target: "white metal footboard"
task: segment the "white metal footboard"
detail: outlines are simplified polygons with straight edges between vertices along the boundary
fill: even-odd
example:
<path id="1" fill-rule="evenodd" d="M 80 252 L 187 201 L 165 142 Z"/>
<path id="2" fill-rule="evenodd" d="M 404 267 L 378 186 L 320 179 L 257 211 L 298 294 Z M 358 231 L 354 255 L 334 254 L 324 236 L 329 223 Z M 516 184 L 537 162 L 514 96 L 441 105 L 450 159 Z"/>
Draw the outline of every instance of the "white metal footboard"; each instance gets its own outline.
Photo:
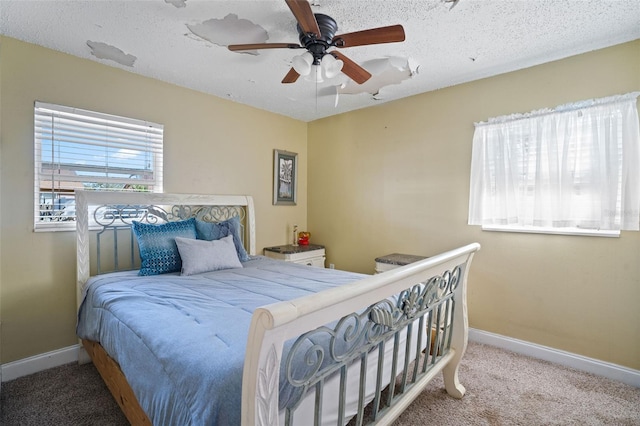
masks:
<path id="1" fill-rule="evenodd" d="M 287 385 L 299 388 L 301 397 L 315 397 L 314 424 L 323 424 L 323 402 L 327 396 L 324 391 L 326 382 L 337 383 L 337 391 L 328 396 L 337 398 L 337 424 L 345 424 L 353 414 L 355 424 L 370 422 L 389 424 L 403 411 L 437 373 L 443 372 L 447 393 L 461 399 L 466 389 L 458 381 L 458 367 L 467 345 L 468 325 L 466 299 L 467 274 L 473 255 L 479 248 L 478 243 L 470 245 L 343 286 L 305 297 L 262 307 L 254 312 L 248 339 L 243 380 L 242 425 L 312 424 L 308 415 L 296 417 L 296 411 L 300 400 L 296 399 L 281 411 L 279 404 L 280 370 L 284 367 Z M 355 370 L 357 375 L 357 410 L 352 414 L 345 409 L 346 400 L 349 377 Z M 296 373 L 292 373 L 296 358 L 303 360 L 305 367 Z M 375 365 L 373 379 L 367 373 L 372 358 Z M 364 407 L 371 402 L 370 411 L 365 417 Z M 367 380 L 374 380 L 376 385 L 367 387 Z M 384 358 L 391 356 L 392 360 L 386 363 Z"/>

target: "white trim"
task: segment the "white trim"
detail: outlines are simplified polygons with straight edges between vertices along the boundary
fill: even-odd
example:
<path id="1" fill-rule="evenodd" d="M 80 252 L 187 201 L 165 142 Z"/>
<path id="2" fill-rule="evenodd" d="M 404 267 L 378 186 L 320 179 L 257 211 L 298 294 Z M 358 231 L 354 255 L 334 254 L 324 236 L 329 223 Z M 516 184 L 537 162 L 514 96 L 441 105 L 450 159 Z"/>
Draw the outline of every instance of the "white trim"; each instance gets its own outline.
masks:
<path id="1" fill-rule="evenodd" d="M 482 231 L 499 232 L 530 233 L 544 234 L 561 235 L 588 236 L 617 238 L 621 235 L 619 230 L 600 230 L 592 229 L 570 228 L 532 227 L 513 225 L 482 225 Z"/>
<path id="2" fill-rule="evenodd" d="M 622 382 L 635 387 L 640 388 L 640 370 L 636 370 L 615 364 L 556 349 L 477 329 L 469 328 L 469 341 L 485 344 L 554 363 Z"/>
<path id="3" fill-rule="evenodd" d="M 37 355 L 12 362 L 6 363 L 1 365 L 1 373 L 2 381 L 5 382 L 52 368 L 75 362 L 78 362 L 80 345 L 76 344 L 68 347 Z"/>

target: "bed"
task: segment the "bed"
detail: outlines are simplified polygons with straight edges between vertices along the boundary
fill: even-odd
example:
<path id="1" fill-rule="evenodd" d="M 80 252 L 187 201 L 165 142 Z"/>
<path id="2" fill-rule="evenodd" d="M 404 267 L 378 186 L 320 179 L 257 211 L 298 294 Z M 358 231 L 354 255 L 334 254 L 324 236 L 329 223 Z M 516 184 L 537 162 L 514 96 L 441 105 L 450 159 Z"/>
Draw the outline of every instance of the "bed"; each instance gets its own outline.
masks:
<path id="1" fill-rule="evenodd" d="M 447 393 L 460 399 L 466 391 L 458 379 L 458 368 L 467 344 L 466 282 L 471 259 L 480 246 L 475 243 L 374 276 L 293 264 L 256 255 L 254 206 L 251 196 L 130 193 L 76 191 L 77 253 L 78 337 L 131 424 L 225 424 L 260 425 L 392 423 L 435 375 L 442 372 Z M 172 237 L 182 263 L 178 271 L 152 270 L 147 243 L 156 240 L 160 228 L 164 239 Z M 161 269 L 171 256 L 162 253 Z"/>

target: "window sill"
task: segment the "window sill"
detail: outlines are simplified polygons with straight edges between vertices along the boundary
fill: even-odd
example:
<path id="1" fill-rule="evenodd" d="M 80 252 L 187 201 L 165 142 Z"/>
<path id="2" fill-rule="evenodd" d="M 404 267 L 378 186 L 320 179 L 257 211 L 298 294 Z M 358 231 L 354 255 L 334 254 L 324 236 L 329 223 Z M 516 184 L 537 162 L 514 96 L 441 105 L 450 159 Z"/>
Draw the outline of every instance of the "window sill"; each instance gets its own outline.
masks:
<path id="1" fill-rule="evenodd" d="M 49 232 L 61 232 L 76 231 L 76 222 L 74 221 L 72 222 L 68 222 L 63 225 L 59 223 L 46 225 L 40 224 L 34 227 L 33 231 L 36 233 Z M 89 224 L 89 231 L 99 231 L 103 229 L 103 226 L 95 224 Z"/>
<path id="2" fill-rule="evenodd" d="M 560 235 L 583 236 L 590 236 L 601 237 L 618 238 L 620 235 L 620 231 L 612 230 L 598 230 L 575 228 L 558 228 L 536 227 L 506 226 L 485 225 L 481 226 L 483 231 L 498 232 L 532 233 L 541 234 Z"/>
<path id="3" fill-rule="evenodd" d="M 59 222 L 58 223 L 38 224 L 34 227 L 34 232 L 38 233 L 41 232 L 51 232 L 72 231 L 76 231 L 76 221 L 71 221 L 63 224 Z"/>

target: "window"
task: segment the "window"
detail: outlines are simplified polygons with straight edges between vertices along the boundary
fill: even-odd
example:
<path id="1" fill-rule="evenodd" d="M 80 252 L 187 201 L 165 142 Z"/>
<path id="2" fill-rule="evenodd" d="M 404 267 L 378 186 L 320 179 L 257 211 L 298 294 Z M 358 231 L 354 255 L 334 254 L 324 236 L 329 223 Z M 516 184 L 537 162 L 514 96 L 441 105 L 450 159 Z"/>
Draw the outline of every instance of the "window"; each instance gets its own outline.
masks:
<path id="1" fill-rule="evenodd" d="M 34 115 L 35 125 L 35 230 L 56 230 L 75 229 L 75 200 L 74 193 L 75 189 L 95 190 L 140 191 L 161 192 L 163 183 L 162 177 L 163 153 L 163 126 L 153 123 L 62 106 L 36 102 Z"/>
<path id="2" fill-rule="evenodd" d="M 481 225 L 486 229 L 564 232 L 570 233 L 629 230 L 638 230 L 640 226 L 640 131 L 636 104 L 639 91 L 625 95 L 581 102 L 526 114 L 494 118 L 482 123 L 476 123 L 473 144 L 470 190 L 469 224 Z"/>

